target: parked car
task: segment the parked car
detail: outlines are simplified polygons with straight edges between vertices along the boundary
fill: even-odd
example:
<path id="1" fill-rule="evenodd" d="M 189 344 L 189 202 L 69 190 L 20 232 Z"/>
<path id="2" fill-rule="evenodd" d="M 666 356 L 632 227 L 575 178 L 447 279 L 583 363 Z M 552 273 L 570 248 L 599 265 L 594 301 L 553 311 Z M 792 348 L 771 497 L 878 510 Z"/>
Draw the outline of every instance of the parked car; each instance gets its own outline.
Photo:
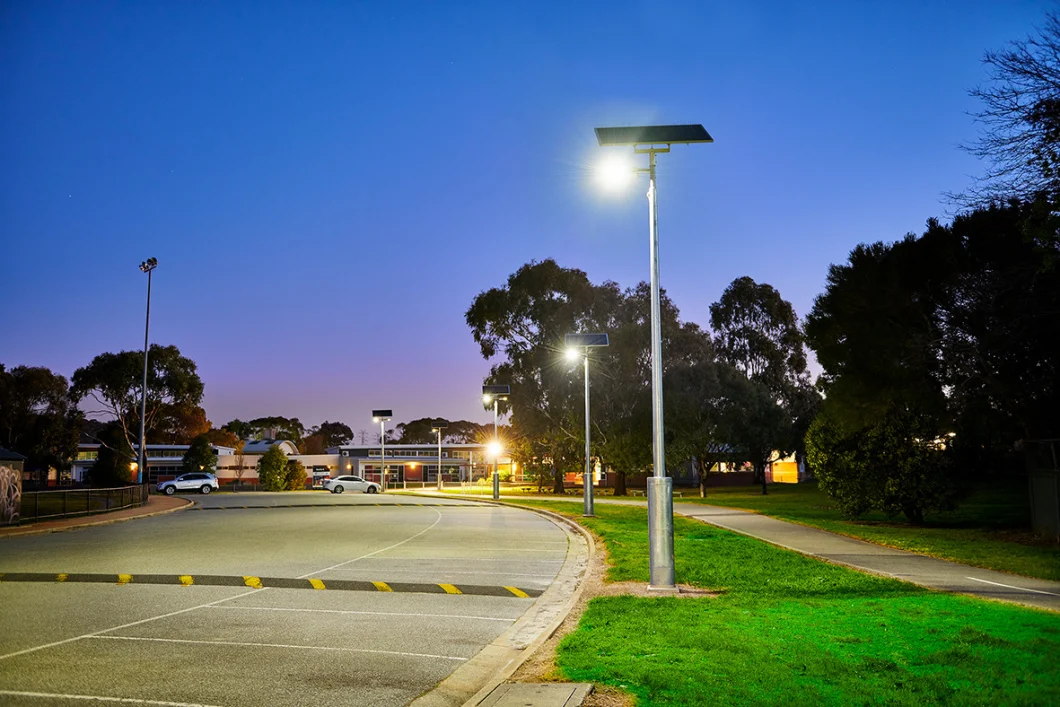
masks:
<path id="1" fill-rule="evenodd" d="M 367 481 L 358 476 L 346 475 L 325 481 L 324 488 L 333 493 L 337 493 L 341 494 L 345 491 L 359 491 L 371 494 L 382 492 L 382 488 L 379 484 Z"/>
<path id="2" fill-rule="evenodd" d="M 219 488 L 218 482 L 215 476 L 209 473 L 189 473 L 178 476 L 173 480 L 161 482 L 157 485 L 157 490 L 168 495 L 172 495 L 178 491 L 191 491 L 196 490 L 203 494 L 207 494 Z"/>

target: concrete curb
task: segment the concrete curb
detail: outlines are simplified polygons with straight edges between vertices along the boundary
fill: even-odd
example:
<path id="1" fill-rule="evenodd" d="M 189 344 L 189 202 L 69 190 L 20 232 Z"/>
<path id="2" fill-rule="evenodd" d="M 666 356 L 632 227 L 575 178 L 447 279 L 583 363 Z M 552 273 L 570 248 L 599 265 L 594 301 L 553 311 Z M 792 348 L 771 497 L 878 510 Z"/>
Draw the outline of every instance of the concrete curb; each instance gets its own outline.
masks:
<path id="1" fill-rule="evenodd" d="M 572 549 L 580 545 L 579 538 L 584 544 L 585 552 L 570 553 L 552 585 L 518 621 L 470 660 L 451 674 L 434 688 L 410 703 L 408 707 L 476 707 L 501 685 L 549 639 L 563 623 L 582 595 L 585 585 L 584 579 L 595 553 L 595 545 L 591 534 L 574 521 L 549 511 L 508 503 L 495 502 L 490 499 L 474 501 L 486 505 L 517 508 L 544 516 L 564 530 L 571 542 Z"/>
<path id="2" fill-rule="evenodd" d="M 47 528 L 28 528 L 24 530 L 17 530 L 0 532 L 0 539 L 11 537 L 22 537 L 60 532 L 86 527 L 114 524 L 138 519 L 158 516 L 185 510 L 194 506 L 195 502 L 190 499 L 180 498 L 179 500 L 184 501 L 183 505 L 141 514 L 130 515 L 120 518 L 107 518 L 100 520 L 70 523 L 69 525 Z M 85 516 L 90 519 L 95 516 Z M 117 513 L 122 511 L 113 511 Z"/>

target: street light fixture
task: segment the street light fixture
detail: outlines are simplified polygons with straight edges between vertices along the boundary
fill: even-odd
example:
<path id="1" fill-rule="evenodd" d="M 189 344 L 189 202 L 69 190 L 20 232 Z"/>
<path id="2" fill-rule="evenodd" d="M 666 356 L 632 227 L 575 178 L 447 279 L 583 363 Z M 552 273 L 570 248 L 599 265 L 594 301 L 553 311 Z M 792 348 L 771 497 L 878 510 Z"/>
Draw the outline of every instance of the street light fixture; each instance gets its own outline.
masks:
<path id="1" fill-rule="evenodd" d="M 448 426 L 448 421 L 443 419 L 439 419 L 433 422 L 432 431 L 437 433 L 438 451 L 437 486 L 438 491 L 443 491 L 442 470 L 442 433 Z"/>
<path id="2" fill-rule="evenodd" d="M 499 487 L 499 457 L 502 448 L 498 437 L 498 405 L 500 400 L 507 400 L 510 394 L 510 385 L 483 385 L 482 390 L 484 404 L 489 405 L 492 401 L 494 414 L 494 440 L 489 446 L 488 450 L 494 458 L 493 489 L 492 500 L 499 500 L 500 496 Z"/>
<path id="3" fill-rule="evenodd" d="M 649 160 L 648 167 L 635 169 L 637 173 L 647 172 L 649 176 L 648 188 L 651 286 L 651 332 L 653 451 L 653 476 L 648 481 L 649 547 L 649 589 L 675 591 L 673 543 L 673 508 L 672 479 L 666 476 L 665 461 L 661 348 L 661 306 L 657 223 L 656 154 L 670 152 L 672 144 L 712 143 L 713 139 L 701 124 L 684 125 L 618 127 L 594 128 L 600 146 L 633 146 L 635 154 L 648 154 Z"/>
<path id="4" fill-rule="evenodd" d="M 583 475 L 583 493 L 584 505 L 583 516 L 588 517 L 594 517 L 593 483 L 591 465 L 590 436 L 590 392 L 589 369 L 589 349 L 609 346 L 608 333 L 593 333 L 591 334 L 566 334 L 565 339 L 568 360 L 576 360 L 584 348 L 585 419 L 585 467 Z"/>
<path id="5" fill-rule="evenodd" d="M 145 426 L 147 378 L 148 374 L 148 352 L 152 272 L 157 266 L 157 259 L 152 257 L 140 263 L 140 270 L 148 275 L 147 303 L 145 326 L 144 361 L 141 401 L 140 427 L 137 474 L 137 483 L 142 484 L 149 481 L 145 476 L 147 470 L 146 461 Z"/>
<path id="6" fill-rule="evenodd" d="M 380 424 L 381 464 L 381 483 L 384 493 L 387 489 L 387 469 L 385 459 L 385 423 L 391 420 L 393 414 L 391 410 L 372 410 L 372 421 Z"/>

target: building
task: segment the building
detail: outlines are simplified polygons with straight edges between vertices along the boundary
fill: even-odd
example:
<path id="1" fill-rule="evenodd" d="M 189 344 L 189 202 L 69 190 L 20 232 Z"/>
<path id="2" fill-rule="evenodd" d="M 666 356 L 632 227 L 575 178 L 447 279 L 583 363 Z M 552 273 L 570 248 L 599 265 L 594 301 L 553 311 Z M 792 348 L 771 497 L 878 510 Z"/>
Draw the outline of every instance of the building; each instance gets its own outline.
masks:
<path id="1" fill-rule="evenodd" d="M 147 456 L 147 474 L 144 479 L 153 484 L 181 473 L 183 457 L 191 445 L 166 445 L 146 444 Z M 71 474 L 73 481 L 80 483 L 86 483 L 88 473 L 98 458 L 101 444 L 79 444 L 77 455 L 72 465 Z M 213 445 L 212 450 L 216 455 L 232 454 L 236 451 L 232 448 Z M 130 465 L 130 476 L 134 468 Z M 136 444 L 134 451 L 139 448 Z"/>
<path id="2" fill-rule="evenodd" d="M 437 444 L 389 444 L 385 445 L 388 484 L 427 483 L 436 483 L 439 471 L 439 449 Z M 453 483 L 483 479 L 490 475 L 493 460 L 488 455 L 487 444 L 471 443 L 443 443 L 441 447 L 441 474 L 443 482 Z M 327 450 L 337 455 L 340 462 L 339 474 L 353 474 L 371 481 L 380 482 L 382 477 L 381 450 L 379 445 L 346 445 Z M 520 482 L 522 478 L 518 465 L 505 454 L 499 460 L 499 470 L 502 478 Z"/>

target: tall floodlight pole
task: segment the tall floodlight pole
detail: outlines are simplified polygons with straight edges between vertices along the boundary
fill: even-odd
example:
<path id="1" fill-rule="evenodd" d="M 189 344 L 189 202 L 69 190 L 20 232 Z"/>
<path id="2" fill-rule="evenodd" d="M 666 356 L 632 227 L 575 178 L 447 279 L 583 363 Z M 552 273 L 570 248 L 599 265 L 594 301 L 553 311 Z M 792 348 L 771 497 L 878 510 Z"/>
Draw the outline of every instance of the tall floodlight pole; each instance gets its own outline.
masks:
<path id="1" fill-rule="evenodd" d="M 506 385 L 483 385 L 483 400 L 487 405 L 492 402 L 494 415 L 494 441 L 492 445 L 494 460 L 493 483 L 492 496 L 493 500 L 499 500 L 500 496 L 499 485 L 499 460 L 501 448 L 498 431 L 498 406 L 500 400 L 507 400 L 510 393 L 510 387 Z"/>
<path id="2" fill-rule="evenodd" d="M 670 125 L 666 126 L 647 126 L 594 128 L 600 146 L 633 146 L 635 154 L 647 154 L 649 158 L 648 168 L 635 170 L 650 175 L 648 188 L 651 286 L 651 336 L 653 451 L 653 476 L 648 481 L 649 547 L 649 589 L 668 591 L 676 591 L 673 548 L 673 504 L 672 479 L 666 476 L 665 459 L 662 375 L 661 309 L 659 255 L 657 220 L 656 154 L 670 152 L 672 144 L 712 143 L 713 139 L 702 125 Z"/>
<path id="3" fill-rule="evenodd" d="M 585 466 L 583 476 L 583 493 L 584 505 L 583 516 L 588 517 L 594 517 L 593 478 L 591 463 L 591 450 L 590 439 L 591 435 L 590 416 L 589 349 L 595 347 L 605 347 L 609 345 L 608 333 L 597 333 L 595 334 L 566 334 L 565 339 L 568 359 L 575 360 L 584 351 L 585 421 Z"/>
<path id="4" fill-rule="evenodd" d="M 149 331 L 152 272 L 157 266 L 157 258 L 151 257 L 140 264 L 140 270 L 148 275 L 147 301 L 145 325 L 144 361 L 141 397 L 141 406 L 138 459 L 137 483 L 141 484 L 150 482 L 146 472 L 146 455 L 145 432 L 146 400 L 148 369 Z"/>
<path id="5" fill-rule="evenodd" d="M 442 431 L 448 427 L 448 421 L 443 419 L 438 419 L 434 423 L 431 431 L 437 433 L 438 453 L 437 482 L 437 491 L 443 491 L 442 470 Z"/>
<path id="6" fill-rule="evenodd" d="M 392 420 L 392 410 L 372 410 L 373 422 L 380 423 L 381 465 L 381 483 L 383 491 L 387 491 L 387 478 L 385 456 L 385 422 Z"/>

